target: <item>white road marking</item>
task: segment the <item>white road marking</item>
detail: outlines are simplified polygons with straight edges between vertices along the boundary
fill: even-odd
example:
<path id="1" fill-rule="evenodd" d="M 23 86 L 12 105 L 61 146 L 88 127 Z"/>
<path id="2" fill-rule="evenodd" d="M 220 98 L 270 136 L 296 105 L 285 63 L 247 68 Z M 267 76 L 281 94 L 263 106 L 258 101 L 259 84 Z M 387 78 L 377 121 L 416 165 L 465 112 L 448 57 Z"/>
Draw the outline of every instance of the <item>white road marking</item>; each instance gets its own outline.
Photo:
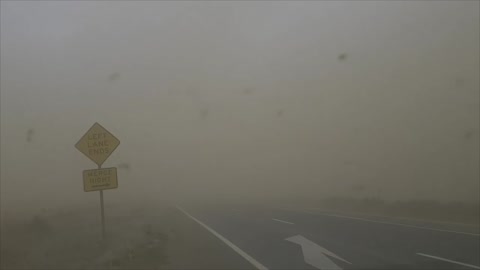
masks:
<path id="1" fill-rule="evenodd" d="M 351 264 L 351 263 L 340 257 L 328 250 L 311 241 L 300 235 L 298 235 L 291 237 L 285 239 L 285 240 L 298 244 L 302 247 L 302 251 L 303 253 L 305 262 L 319 269 L 343 270 L 337 265 L 326 256 L 325 255 L 335 258 L 346 263 Z"/>
<path id="2" fill-rule="evenodd" d="M 421 253 L 415 253 L 418 255 L 422 256 L 439 260 L 449 262 L 451 263 L 460 265 L 473 268 L 476 269 L 480 269 L 480 267 L 479 266 L 463 263 L 460 262 L 447 259 L 435 256 Z"/>
<path id="3" fill-rule="evenodd" d="M 301 211 L 309 214 L 318 215 L 330 216 L 333 217 L 350 219 L 368 222 L 384 224 L 400 226 L 412 228 L 428 230 L 435 231 L 452 233 L 468 235 L 475 236 L 480 236 L 480 234 L 470 233 L 457 231 L 440 229 L 426 227 L 411 225 L 397 223 L 380 221 L 373 220 L 361 218 L 347 216 L 330 214 L 319 213 L 315 213 L 307 211 Z"/>
<path id="4" fill-rule="evenodd" d="M 435 220 L 435 221 L 424 219 L 415 218 L 399 217 L 391 216 L 374 214 L 368 214 L 368 216 L 372 217 L 387 218 L 400 220 L 404 220 L 418 222 L 427 222 L 439 224 L 452 225 L 468 227 L 477 227 L 477 225 L 464 223 L 457 222 L 453 222 L 441 221 Z M 308 208 L 306 209 L 317 211 L 328 212 L 323 208 Z M 339 213 L 342 214 L 349 214 L 347 213 Z"/>
<path id="5" fill-rule="evenodd" d="M 191 215 L 182 208 L 178 206 L 175 207 L 182 212 L 187 216 L 196 222 L 207 230 L 231 248 L 250 263 L 257 269 L 260 270 L 268 270 L 268 268 L 263 265 L 245 252 L 238 247 L 227 239 L 211 228 L 202 222 Z"/>
<path id="6" fill-rule="evenodd" d="M 278 219 L 276 219 L 272 218 L 272 220 L 279 222 L 280 222 L 288 224 L 293 225 L 295 224 L 287 221 L 286 221 Z"/>

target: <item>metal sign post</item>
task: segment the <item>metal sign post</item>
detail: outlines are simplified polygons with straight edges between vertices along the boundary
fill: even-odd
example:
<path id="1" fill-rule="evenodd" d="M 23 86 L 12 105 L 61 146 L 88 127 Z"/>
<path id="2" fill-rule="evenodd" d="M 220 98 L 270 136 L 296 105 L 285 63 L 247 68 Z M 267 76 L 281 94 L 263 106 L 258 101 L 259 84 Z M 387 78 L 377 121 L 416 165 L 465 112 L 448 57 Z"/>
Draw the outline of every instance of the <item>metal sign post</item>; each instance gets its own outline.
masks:
<path id="1" fill-rule="evenodd" d="M 103 190 L 99 190 L 100 194 L 101 212 L 101 216 L 102 234 L 102 238 L 105 239 L 106 237 L 105 221 L 104 210 Z"/>
<path id="2" fill-rule="evenodd" d="M 99 166 L 98 169 L 84 170 L 83 173 L 84 192 L 96 191 L 100 192 L 101 224 L 102 228 L 102 239 L 106 240 L 105 212 L 104 207 L 103 189 L 114 189 L 118 187 L 117 171 L 115 167 L 102 169 L 101 167 L 104 162 L 120 144 L 119 140 L 99 124 L 95 123 L 74 146 Z"/>
<path id="3" fill-rule="evenodd" d="M 100 190 L 100 199 L 101 213 L 101 217 L 102 235 L 102 239 L 105 240 L 106 238 L 105 220 L 104 209 L 104 203 L 103 194 L 103 190 Z M 100 166 L 99 164 L 98 169 L 101 169 L 101 165 Z"/>

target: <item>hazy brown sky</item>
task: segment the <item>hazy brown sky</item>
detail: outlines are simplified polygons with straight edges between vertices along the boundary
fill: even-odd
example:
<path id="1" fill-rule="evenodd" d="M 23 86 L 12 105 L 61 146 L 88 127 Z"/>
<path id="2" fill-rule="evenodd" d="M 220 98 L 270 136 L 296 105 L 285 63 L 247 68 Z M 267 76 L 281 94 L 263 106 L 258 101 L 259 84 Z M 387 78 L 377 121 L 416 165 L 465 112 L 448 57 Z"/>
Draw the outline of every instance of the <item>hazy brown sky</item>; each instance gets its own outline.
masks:
<path id="1" fill-rule="evenodd" d="M 130 165 L 130 170 L 119 170 L 119 189 L 106 193 L 111 198 L 210 196 L 219 198 L 244 196 L 285 197 L 313 197 L 327 195 L 377 196 L 394 199 L 479 200 L 479 143 L 480 5 L 478 1 L 335 2 L 331 1 L 305 2 L 167 2 L 55 1 L 27 2 L 1 1 L 1 197 L 3 201 L 35 201 L 60 203 L 98 200 L 98 192 L 83 193 L 81 172 L 97 166 L 74 148 L 74 144 L 94 122 L 99 122 L 121 140 L 121 144 L 103 166 Z"/>

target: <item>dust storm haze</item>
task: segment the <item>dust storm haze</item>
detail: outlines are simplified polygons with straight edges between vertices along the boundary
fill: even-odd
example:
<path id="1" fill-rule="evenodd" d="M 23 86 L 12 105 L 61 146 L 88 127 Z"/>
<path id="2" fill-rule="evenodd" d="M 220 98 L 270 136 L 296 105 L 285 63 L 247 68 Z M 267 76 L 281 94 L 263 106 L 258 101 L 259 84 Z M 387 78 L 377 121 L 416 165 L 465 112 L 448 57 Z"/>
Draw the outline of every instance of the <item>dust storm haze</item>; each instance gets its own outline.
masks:
<path id="1" fill-rule="evenodd" d="M 377 198 L 388 200 L 423 200 L 479 202 L 479 2 L 409 2 L 323 2 L 58 2 L 1 1 L 1 211 L 16 211 L 22 206 L 38 209 L 51 206 L 98 203 L 98 192 L 83 192 L 81 172 L 97 167 L 73 146 L 94 122 L 98 122 L 121 140 L 120 145 L 103 166 L 118 168 L 119 188 L 105 192 L 106 203 L 140 201 L 144 199 L 182 200 L 186 199 L 225 200 L 283 199 L 294 200 L 334 197 Z"/>

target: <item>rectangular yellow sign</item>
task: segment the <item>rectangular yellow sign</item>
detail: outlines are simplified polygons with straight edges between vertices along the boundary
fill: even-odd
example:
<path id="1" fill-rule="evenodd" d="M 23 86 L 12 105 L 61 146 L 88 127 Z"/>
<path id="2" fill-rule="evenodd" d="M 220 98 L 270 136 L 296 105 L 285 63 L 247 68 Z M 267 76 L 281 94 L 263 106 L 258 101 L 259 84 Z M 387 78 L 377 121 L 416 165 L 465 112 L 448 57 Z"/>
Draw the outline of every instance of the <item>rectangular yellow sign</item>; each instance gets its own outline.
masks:
<path id="1" fill-rule="evenodd" d="M 113 189 L 118 188 L 117 173 L 117 169 L 114 167 L 108 168 L 86 170 L 83 171 L 83 178 L 84 190 L 85 192 L 102 190 L 107 189 Z"/>

